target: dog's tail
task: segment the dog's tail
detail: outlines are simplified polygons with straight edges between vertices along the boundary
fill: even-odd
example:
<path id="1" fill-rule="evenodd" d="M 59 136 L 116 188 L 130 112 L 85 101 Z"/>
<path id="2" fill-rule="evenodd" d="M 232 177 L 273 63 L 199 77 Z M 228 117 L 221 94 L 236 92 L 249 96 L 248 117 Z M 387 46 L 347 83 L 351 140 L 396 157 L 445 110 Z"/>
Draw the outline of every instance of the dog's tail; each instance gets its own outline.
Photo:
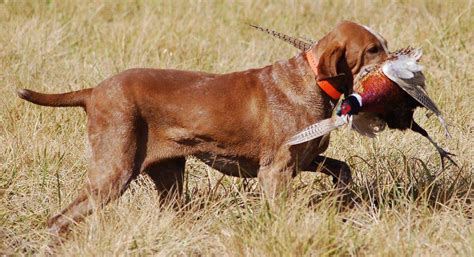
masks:
<path id="1" fill-rule="evenodd" d="M 56 94 L 46 94 L 33 91 L 26 89 L 19 89 L 17 92 L 18 96 L 23 99 L 36 104 L 44 106 L 59 107 L 72 107 L 77 106 L 86 107 L 87 101 L 90 97 L 93 88 L 91 88 L 66 93 Z"/>

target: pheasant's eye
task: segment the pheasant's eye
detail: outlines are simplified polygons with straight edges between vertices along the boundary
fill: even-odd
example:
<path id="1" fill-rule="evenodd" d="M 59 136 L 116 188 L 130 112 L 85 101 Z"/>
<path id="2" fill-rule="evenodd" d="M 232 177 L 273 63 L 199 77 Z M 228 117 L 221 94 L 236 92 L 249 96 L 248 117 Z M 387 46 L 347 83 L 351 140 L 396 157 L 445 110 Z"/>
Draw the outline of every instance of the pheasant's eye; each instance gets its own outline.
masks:
<path id="1" fill-rule="evenodd" d="M 366 51 L 373 54 L 374 54 L 379 52 L 380 50 L 380 48 L 376 45 L 371 47 Z"/>

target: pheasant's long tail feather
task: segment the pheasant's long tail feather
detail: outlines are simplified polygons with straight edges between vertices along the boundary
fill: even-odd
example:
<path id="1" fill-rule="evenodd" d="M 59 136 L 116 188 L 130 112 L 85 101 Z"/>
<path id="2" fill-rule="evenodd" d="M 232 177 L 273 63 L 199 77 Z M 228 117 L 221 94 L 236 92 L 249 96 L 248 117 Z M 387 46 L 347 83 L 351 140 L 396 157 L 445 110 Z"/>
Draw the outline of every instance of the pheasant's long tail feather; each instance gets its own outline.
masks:
<path id="1" fill-rule="evenodd" d="M 292 137 L 287 143 L 289 145 L 294 145 L 306 142 L 311 140 L 322 136 L 331 132 L 331 131 L 340 127 L 347 123 L 345 117 L 336 116 L 333 118 L 325 119 L 306 128 L 297 134 Z"/>
<path id="2" fill-rule="evenodd" d="M 286 35 L 282 33 L 272 30 L 255 25 L 249 24 L 249 26 L 264 32 L 282 40 L 286 42 L 303 51 L 307 51 L 311 48 L 314 43 L 310 42 L 305 42 L 304 40 Z"/>

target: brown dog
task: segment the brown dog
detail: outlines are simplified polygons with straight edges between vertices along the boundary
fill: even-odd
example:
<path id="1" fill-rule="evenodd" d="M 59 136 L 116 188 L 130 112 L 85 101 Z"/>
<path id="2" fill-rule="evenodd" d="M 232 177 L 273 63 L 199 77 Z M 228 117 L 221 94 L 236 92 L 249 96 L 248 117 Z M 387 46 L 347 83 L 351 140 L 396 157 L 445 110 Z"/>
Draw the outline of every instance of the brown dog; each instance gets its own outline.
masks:
<path id="1" fill-rule="evenodd" d="M 291 59 L 261 68 L 220 75 L 187 71 L 151 69 L 131 69 L 106 79 L 96 87 L 62 94 L 44 94 L 22 89 L 18 93 L 21 98 L 40 105 L 51 106 L 82 106 L 88 114 L 88 138 L 92 152 L 86 185 L 75 200 L 59 214 L 49 219 L 48 226 L 53 233 L 65 232 L 71 223 L 80 219 L 92 211 L 94 203 L 104 204 L 120 196 L 132 179 L 143 171 L 151 177 L 162 194 L 180 194 L 182 190 L 185 156 L 192 155 L 228 175 L 243 177 L 258 177 L 264 192 L 270 197 L 279 194 L 298 170 L 314 170 L 321 164 L 323 172 L 332 176 L 343 185 L 347 185 L 351 178 L 349 167 L 344 162 L 319 156 L 328 147 L 329 139 L 320 138 L 303 144 L 290 147 L 284 143 L 301 129 L 320 120 L 330 117 L 335 100 L 329 96 L 336 92 L 350 93 L 354 76 L 362 66 L 383 61 L 387 56 L 385 43 L 364 27 L 351 22 L 341 22 L 306 53 L 302 52 Z"/>

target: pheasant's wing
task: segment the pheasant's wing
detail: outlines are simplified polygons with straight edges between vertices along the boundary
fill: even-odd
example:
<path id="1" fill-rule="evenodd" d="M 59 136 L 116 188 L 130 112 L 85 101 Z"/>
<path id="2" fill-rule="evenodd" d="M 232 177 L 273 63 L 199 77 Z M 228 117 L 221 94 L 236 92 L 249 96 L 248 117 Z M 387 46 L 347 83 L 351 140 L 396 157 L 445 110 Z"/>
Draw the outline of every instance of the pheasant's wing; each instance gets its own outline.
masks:
<path id="1" fill-rule="evenodd" d="M 376 135 L 376 133 L 380 132 L 385 129 L 386 123 L 386 122 L 378 117 L 377 114 L 365 112 L 363 112 L 356 115 L 352 116 L 353 117 L 351 125 L 351 128 L 358 132 L 360 134 L 367 137 L 374 138 Z"/>
<path id="2" fill-rule="evenodd" d="M 344 117 L 336 116 L 331 118 L 323 120 L 308 127 L 292 137 L 290 139 L 287 143 L 289 145 L 294 145 L 306 142 L 311 140 L 322 136 L 329 133 L 333 130 L 338 128 L 347 123 Z"/>
<path id="3" fill-rule="evenodd" d="M 439 117 L 442 114 L 437 106 L 430 98 L 424 88 L 424 75 L 420 72 L 415 72 L 413 77 L 409 79 L 399 78 L 400 77 L 393 76 L 386 74 L 390 79 L 396 83 L 406 92 L 412 97 L 425 107 L 433 112 Z"/>
<path id="4" fill-rule="evenodd" d="M 424 89 L 425 85 L 425 78 L 422 72 L 421 73 L 423 67 L 416 62 L 421 58 L 421 49 L 410 48 L 401 49 L 393 54 L 394 58 L 383 64 L 382 68 L 383 72 L 387 77 L 400 86 L 400 87 L 421 104 L 428 109 L 432 111 L 439 116 L 441 113 L 436 105 L 429 97 Z"/>
<path id="5" fill-rule="evenodd" d="M 430 110 L 436 114 L 440 122 L 444 127 L 446 136 L 450 137 L 445 120 L 436 104 L 430 98 L 424 88 L 425 86 L 425 78 L 423 74 L 420 70 L 418 71 L 411 71 L 402 66 L 396 63 L 403 61 L 401 60 L 399 61 L 389 62 L 383 65 L 383 70 L 384 74 L 390 79 L 398 85 L 406 92 L 417 101 L 426 108 Z M 405 72 L 410 72 L 412 76 L 401 76 L 399 70 L 403 70 L 403 68 Z M 409 64 L 413 67 L 413 63 Z"/>

